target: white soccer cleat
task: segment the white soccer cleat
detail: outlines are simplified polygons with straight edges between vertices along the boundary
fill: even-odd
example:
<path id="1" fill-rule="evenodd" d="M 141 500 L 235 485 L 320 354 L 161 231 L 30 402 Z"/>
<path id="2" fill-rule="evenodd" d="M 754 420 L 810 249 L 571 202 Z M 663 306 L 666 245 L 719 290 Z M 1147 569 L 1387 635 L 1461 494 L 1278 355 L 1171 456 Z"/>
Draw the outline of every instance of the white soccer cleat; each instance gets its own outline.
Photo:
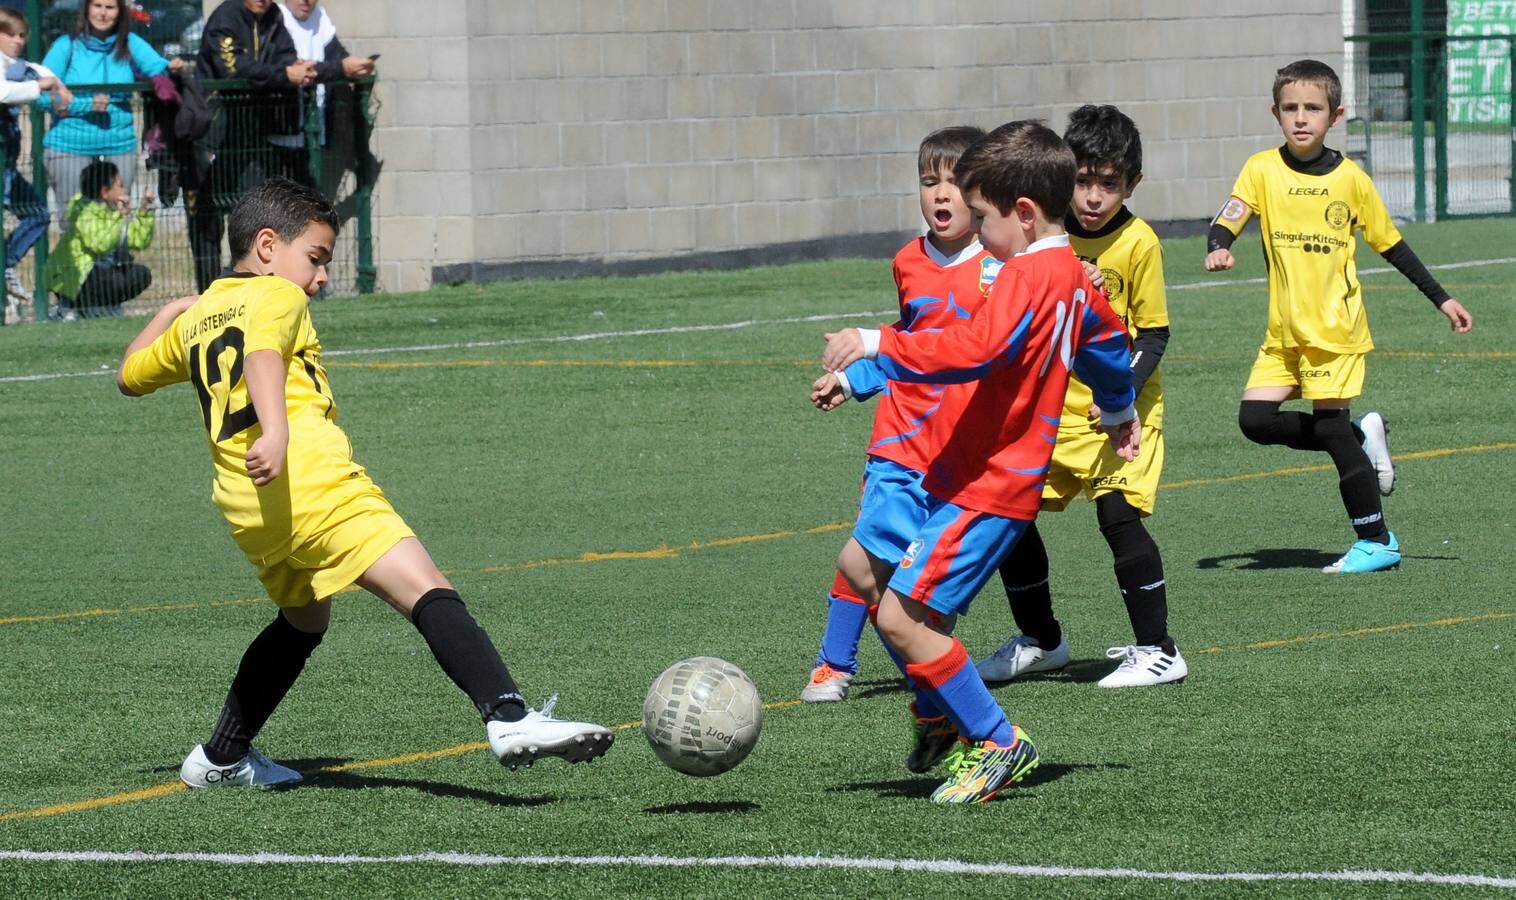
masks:
<path id="1" fill-rule="evenodd" d="M 1394 490 L 1395 476 L 1393 463 L 1387 443 L 1387 435 L 1390 429 L 1389 424 L 1379 412 L 1368 412 L 1359 419 L 1357 423 L 1364 436 L 1362 445 L 1376 473 L 1379 491 L 1382 496 L 1390 496 Z"/>
<path id="2" fill-rule="evenodd" d="M 1107 658 L 1122 658 L 1116 669 L 1098 682 L 1098 687 L 1113 688 L 1156 685 L 1181 682 L 1188 676 L 1187 664 L 1177 649 L 1173 655 L 1167 654 L 1161 646 L 1148 645 L 1108 648 Z"/>
<path id="3" fill-rule="evenodd" d="M 222 787 L 258 787 L 300 782 L 304 777 L 298 772 L 271 760 L 251 746 L 247 755 L 241 760 L 228 766 L 217 766 L 205 754 L 203 745 L 196 745 L 183 762 L 180 772 L 181 780 L 191 789 Z"/>
<path id="4" fill-rule="evenodd" d="M 489 746 L 501 764 L 513 770 L 523 766 L 529 767 L 538 759 L 549 756 L 562 758 L 571 763 L 585 762 L 602 756 L 614 741 L 614 732 L 603 726 L 591 723 L 555 720 L 551 714 L 558 698 L 555 694 L 539 710 L 528 710 L 524 718 L 515 722 L 491 721 L 486 723 Z"/>
<path id="5" fill-rule="evenodd" d="M 1061 638 L 1059 644 L 1051 650 L 1045 650 L 1034 640 L 1024 635 L 1017 635 L 1008 641 L 992 654 L 976 665 L 982 679 L 987 682 L 1004 682 L 1032 673 L 1053 671 L 1064 668 L 1070 661 L 1070 650 L 1065 636 Z"/>
<path id="6" fill-rule="evenodd" d="M 834 702 L 846 700 L 854 673 L 832 668 L 828 663 L 822 663 L 813 670 L 810 680 L 802 690 L 800 698 L 805 703 Z"/>

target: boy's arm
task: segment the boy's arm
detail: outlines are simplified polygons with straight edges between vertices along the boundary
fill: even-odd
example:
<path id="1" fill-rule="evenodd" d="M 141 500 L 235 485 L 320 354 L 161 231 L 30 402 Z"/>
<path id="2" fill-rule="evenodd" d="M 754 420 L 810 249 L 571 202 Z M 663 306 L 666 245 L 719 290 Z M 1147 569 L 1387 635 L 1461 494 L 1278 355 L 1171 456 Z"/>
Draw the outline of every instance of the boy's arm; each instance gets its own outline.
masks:
<path id="1" fill-rule="evenodd" d="M 840 386 L 844 392 L 844 399 L 855 399 L 863 403 L 883 391 L 887 384 L 887 380 L 876 361 L 868 359 L 862 359 L 851 364 L 842 371 L 836 373 Z"/>
<path id="2" fill-rule="evenodd" d="M 1084 307 L 1079 344 L 1073 359 L 1074 371 L 1091 389 L 1096 405 L 1100 410 L 1100 421 L 1118 456 L 1129 461 L 1137 458 L 1140 446 L 1141 426 L 1135 407 L 1136 393 L 1125 329 L 1103 298 L 1098 297 Z"/>
<path id="3" fill-rule="evenodd" d="M 1129 300 L 1128 315 L 1136 331 L 1131 350 L 1131 366 L 1135 389 L 1139 394 L 1157 368 L 1171 338 L 1166 304 L 1166 288 L 1164 280 L 1162 248 L 1155 244 L 1148 252 L 1136 258 L 1128 280 Z"/>
<path id="4" fill-rule="evenodd" d="M 118 390 L 126 397 L 140 397 L 148 391 L 138 390 L 138 386 L 146 386 L 150 389 L 156 388 L 158 384 L 142 385 L 139 379 L 129 374 L 129 363 L 134 355 L 153 344 L 157 339 L 169 329 L 175 319 L 198 300 L 198 295 L 192 295 L 172 301 L 161 308 L 141 331 L 129 344 L 123 354 L 122 362 L 118 368 L 117 379 Z"/>
<path id="5" fill-rule="evenodd" d="M 891 380 L 931 383 L 963 383 L 983 378 L 997 359 L 1013 357 L 1019 353 L 1031 323 L 1031 313 L 1022 294 L 1021 278 L 1015 273 L 1003 269 L 995 282 L 990 300 L 964 324 L 915 332 L 853 328 L 827 335 L 828 346 L 823 356 L 823 366 L 831 371 L 839 371 L 858 359 L 876 358 L 883 375 Z"/>
<path id="6" fill-rule="evenodd" d="M 1472 328 L 1472 317 L 1458 301 L 1452 298 L 1411 249 L 1395 226 L 1391 217 L 1371 179 L 1365 174 L 1359 173 L 1360 225 L 1365 241 L 1398 271 L 1416 286 L 1448 319 L 1453 330 L 1463 334 Z"/>
<path id="7" fill-rule="evenodd" d="M 1213 220 L 1207 236 L 1207 253 L 1204 263 L 1206 271 L 1220 271 L 1232 268 L 1235 262 L 1229 248 L 1252 216 L 1253 212 L 1248 203 L 1234 193 Z"/>
<path id="8" fill-rule="evenodd" d="M 273 350 L 258 350 L 248 354 L 244 362 L 243 376 L 262 432 L 251 445 L 246 454 L 247 470 L 255 486 L 263 486 L 278 478 L 282 472 L 288 445 L 288 425 L 285 390 L 286 364 L 281 354 Z"/>

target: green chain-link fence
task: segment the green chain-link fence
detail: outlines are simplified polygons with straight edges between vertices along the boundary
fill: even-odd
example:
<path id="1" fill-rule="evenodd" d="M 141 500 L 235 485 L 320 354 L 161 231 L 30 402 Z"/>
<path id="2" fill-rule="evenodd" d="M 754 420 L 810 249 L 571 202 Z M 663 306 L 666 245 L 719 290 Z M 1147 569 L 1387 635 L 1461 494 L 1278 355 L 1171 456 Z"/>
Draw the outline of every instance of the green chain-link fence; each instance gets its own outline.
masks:
<path id="1" fill-rule="evenodd" d="M 1512 176 L 1516 155 L 1512 71 L 1516 66 L 1516 40 L 1508 30 L 1516 30 L 1516 16 L 1508 23 L 1471 20 L 1492 4 L 1448 3 L 1445 32 L 1421 31 L 1382 32 L 1347 36 L 1349 52 L 1347 150 L 1370 173 L 1393 216 L 1421 221 L 1475 215 L 1516 214 L 1516 179 Z"/>

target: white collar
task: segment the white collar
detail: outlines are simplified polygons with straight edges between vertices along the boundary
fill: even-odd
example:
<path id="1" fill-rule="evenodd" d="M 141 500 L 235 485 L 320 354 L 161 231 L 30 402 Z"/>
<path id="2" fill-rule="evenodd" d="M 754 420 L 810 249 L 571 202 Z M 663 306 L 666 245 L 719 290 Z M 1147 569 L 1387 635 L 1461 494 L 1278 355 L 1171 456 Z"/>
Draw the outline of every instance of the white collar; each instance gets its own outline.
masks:
<path id="1" fill-rule="evenodd" d="M 951 257 L 945 255 L 933 245 L 929 239 L 923 237 L 922 242 L 925 252 L 931 262 L 942 268 L 949 268 L 971 259 L 979 254 L 983 248 L 977 239 Z"/>
<path id="2" fill-rule="evenodd" d="M 1053 248 L 1070 246 L 1070 241 L 1067 233 L 1061 233 L 1038 240 L 1032 243 L 1016 256 L 1023 256 Z"/>

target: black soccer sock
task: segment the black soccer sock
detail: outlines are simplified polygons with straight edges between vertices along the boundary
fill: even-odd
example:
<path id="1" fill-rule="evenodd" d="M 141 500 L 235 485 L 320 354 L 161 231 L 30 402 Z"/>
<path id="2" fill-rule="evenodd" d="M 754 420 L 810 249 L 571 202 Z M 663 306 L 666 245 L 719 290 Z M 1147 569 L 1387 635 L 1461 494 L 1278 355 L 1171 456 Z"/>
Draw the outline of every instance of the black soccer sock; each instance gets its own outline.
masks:
<path id="1" fill-rule="evenodd" d="M 1097 517 L 1100 529 L 1112 552 L 1116 578 L 1130 619 L 1136 645 L 1161 646 L 1168 655 L 1178 651 L 1167 632 L 1166 584 L 1159 549 L 1144 525 L 1138 510 L 1131 506 L 1122 494 L 1105 494 L 1097 499 Z"/>
<path id="2" fill-rule="evenodd" d="M 1043 648 L 1049 650 L 1055 649 L 1062 640 L 1061 627 L 1053 614 L 1049 580 L 1049 563 L 1044 544 L 1034 523 L 1031 523 L 1011 550 L 1001 562 L 999 568 L 1013 617 L 1021 633 L 1034 640 Z"/>
<path id="3" fill-rule="evenodd" d="M 1240 405 L 1238 420 L 1240 429 L 1246 437 L 1256 443 L 1264 445 L 1281 445 L 1302 450 L 1324 450 L 1314 434 L 1311 414 L 1295 411 L 1281 411 L 1281 401 L 1242 400 Z"/>
<path id="4" fill-rule="evenodd" d="M 206 756 L 216 765 L 231 765 L 246 756 L 252 741 L 299 676 L 308 658 L 322 640 L 324 632 L 312 634 L 295 629 L 281 613 L 249 645 L 242 658 L 212 736 L 204 745 Z"/>
<path id="5" fill-rule="evenodd" d="M 507 668 L 486 632 L 470 615 L 458 594 L 451 589 L 439 588 L 427 592 L 416 603 L 411 612 L 412 621 L 425 640 L 442 669 L 475 705 L 484 720 L 518 721 L 525 716 L 525 702 Z"/>
<path id="6" fill-rule="evenodd" d="M 1358 538 L 1388 544 L 1388 530 L 1384 520 L 1376 473 L 1352 427 L 1348 409 L 1319 409 L 1313 413 L 1313 432 L 1317 440 L 1330 455 L 1338 471 L 1340 493 L 1351 523 Z"/>

